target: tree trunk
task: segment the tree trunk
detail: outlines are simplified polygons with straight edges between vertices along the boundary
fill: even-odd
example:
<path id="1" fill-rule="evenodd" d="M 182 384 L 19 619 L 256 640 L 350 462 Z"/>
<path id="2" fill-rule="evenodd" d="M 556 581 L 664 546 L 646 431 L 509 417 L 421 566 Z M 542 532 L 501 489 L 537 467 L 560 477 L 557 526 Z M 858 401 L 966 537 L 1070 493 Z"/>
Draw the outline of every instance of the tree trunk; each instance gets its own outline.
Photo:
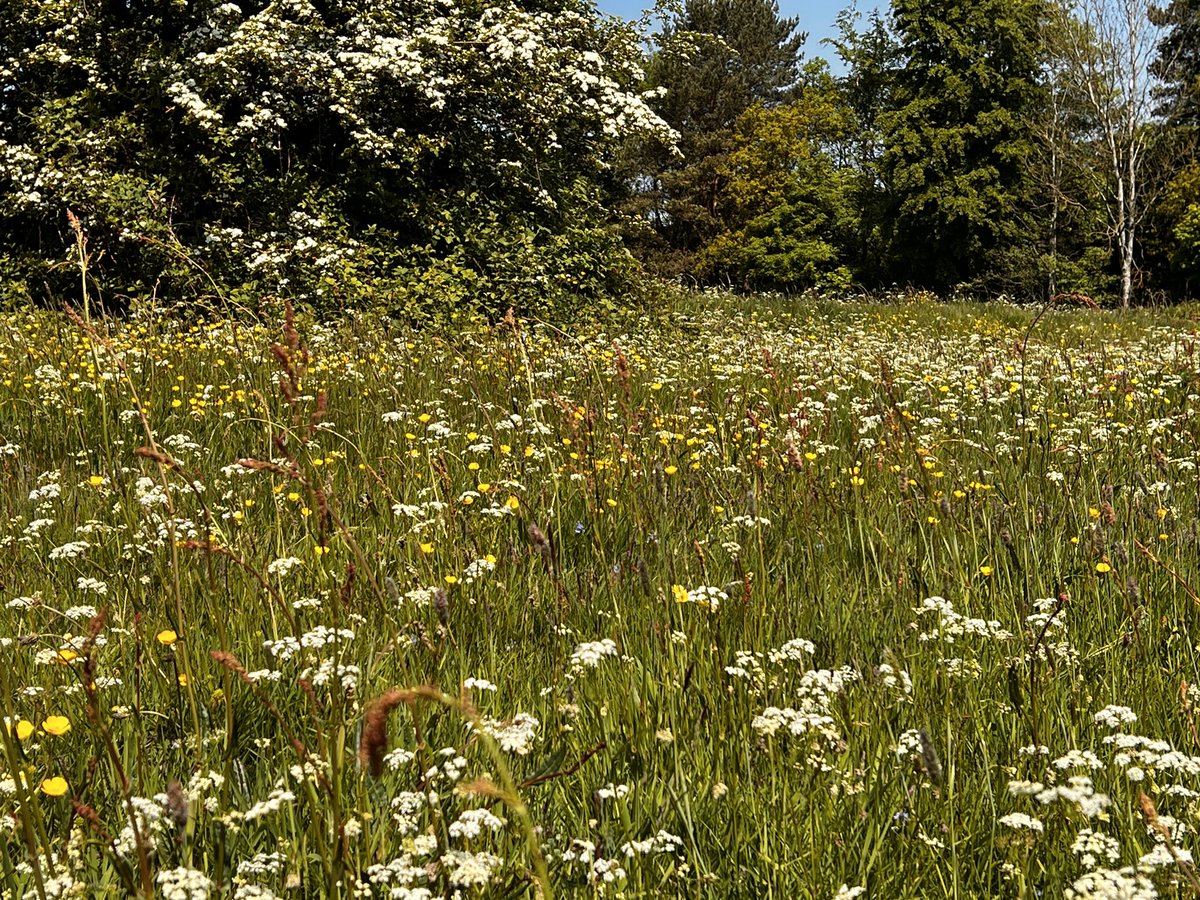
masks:
<path id="1" fill-rule="evenodd" d="M 1126 161 L 1126 178 L 1128 186 L 1127 191 L 1125 225 L 1122 235 L 1122 307 L 1126 309 L 1130 308 L 1133 291 L 1134 257 L 1136 246 L 1137 204 L 1138 197 L 1137 182 L 1138 167 L 1136 163 L 1136 144 L 1132 138 Z"/>
<path id="2" fill-rule="evenodd" d="M 1057 293 L 1058 242 L 1060 193 L 1060 167 L 1057 142 L 1052 140 L 1050 171 L 1051 175 L 1051 214 L 1049 226 L 1049 253 L 1050 261 L 1047 285 L 1047 302 L 1051 302 Z"/>
<path id="3" fill-rule="evenodd" d="M 1121 239 L 1121 301 L 1123 309 L 1130 309 L 1133 286 L 1133 241 L 1134 235 L 1132 229 L 1128 229 Z"/>

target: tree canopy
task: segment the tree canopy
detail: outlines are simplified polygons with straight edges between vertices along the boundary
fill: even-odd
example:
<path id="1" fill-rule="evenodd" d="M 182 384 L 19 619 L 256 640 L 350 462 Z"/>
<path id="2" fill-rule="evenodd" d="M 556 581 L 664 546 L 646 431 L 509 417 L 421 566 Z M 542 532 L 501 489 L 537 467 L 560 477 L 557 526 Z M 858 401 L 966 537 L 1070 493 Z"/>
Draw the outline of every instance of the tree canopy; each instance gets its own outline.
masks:
<path id="1" fill-rule="evenodd" d="M 841 69 L 805 59 L 806 37 L 772 0 L 680 0 L 635 23 L 604 15 L 588 0 L 247 0 L 0 1 L 0 295 L 51 298 L 75 289 L 67 209 L 81 217 L 91 255 L 92 290 L 107 301 L 148 295 L 186 302 L 205 295 L 247 302 L 271 293 L 326 306 L 378 302 L 415 316 L 471 305 L 488 311 L 597 302 L 644 285 L 647 273 L 750 290 L 877 289 L 900 285 L 985 296 L 1049 297 L 1074 291 L 1120 302 L 1190 294 L 1200 263 L 1195 167 L 1200 96 L 1200 2 L 1191 0 L 892 0 L 888 10 L 865 17 L 847 8 L 829 46 Z"/>
<path id="2" fill-rule="evenodd" d="M 891 107 L 880 119 L 885 143 L 879 171 L 889 194 L 888 224 L 893 271 L 899 280 L 924 283 L 942 290 L 978 277 L 993 255 L 1016 242 L 1029 189 L 1027 174 L 1034 147 L 1030 122 L 1041 97 L 1038 75 L 1040 56 L 1039 34 L 1043 7 L 1039 0 L 894 0 L 892 16 L 904 61 L 896 74 Z"/>

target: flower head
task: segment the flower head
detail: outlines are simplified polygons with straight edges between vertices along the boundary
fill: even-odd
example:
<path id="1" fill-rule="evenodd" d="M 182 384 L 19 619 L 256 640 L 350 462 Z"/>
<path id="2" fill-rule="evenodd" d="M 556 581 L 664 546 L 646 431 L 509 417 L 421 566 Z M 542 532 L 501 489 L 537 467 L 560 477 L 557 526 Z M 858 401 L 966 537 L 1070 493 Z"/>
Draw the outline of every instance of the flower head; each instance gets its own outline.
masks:
<path id="1" fill-rule="evenodd" d="M 47 733 L 56 736 L 60 736 L 64 735 L 71 730 L 71 723 L 66 717 L 59 715 L 50 715 L 42 723 L 42 729 Z"/>

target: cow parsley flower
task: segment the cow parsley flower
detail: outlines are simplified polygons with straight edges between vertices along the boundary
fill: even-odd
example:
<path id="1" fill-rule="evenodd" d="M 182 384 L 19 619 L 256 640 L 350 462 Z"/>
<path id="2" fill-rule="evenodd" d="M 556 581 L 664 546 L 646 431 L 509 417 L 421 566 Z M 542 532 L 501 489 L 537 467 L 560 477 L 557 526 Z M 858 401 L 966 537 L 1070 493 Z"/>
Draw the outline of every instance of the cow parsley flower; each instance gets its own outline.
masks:
<path id="1" fill-rule="evenodd" d="M 156 881 L 159 887 L 161 896 L 168 900 L 206 900 L 214 883 L 201 872 L 183 867 L 173 869 L 159 872 Z"/>

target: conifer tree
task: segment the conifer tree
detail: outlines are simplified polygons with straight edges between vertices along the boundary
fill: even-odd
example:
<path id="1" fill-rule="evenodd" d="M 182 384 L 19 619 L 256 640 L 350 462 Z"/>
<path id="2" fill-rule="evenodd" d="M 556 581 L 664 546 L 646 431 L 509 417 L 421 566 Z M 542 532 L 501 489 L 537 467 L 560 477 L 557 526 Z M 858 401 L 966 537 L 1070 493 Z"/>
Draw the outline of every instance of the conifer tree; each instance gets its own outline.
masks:
<path id="1" fill-rule="evenodd" d="M 1200 279 L 1200 161 L 1196 158 L 1200 137 L 1200 0 L 1171 0 L 1167 5 L 1150 9 L 1150 20 L 1162 29 L 1150 71 L 1159 81 L 1155 92 L 1156 112 L 1163 120 L 1169 153 L 1159 154 L 1170 162 L 1162 173 L 1169 180 L 1150 214 L 1145 243 L 1151 264 L 1159 263 L 1155 273 L 1155 284 L 1169 289 L 1177 295 L 1194 295 Z"/>
<path id="2" fill-rule="evenodd" d="M 1150 20 L 1164 30 L 1157 47 L 1157 57 L 1149 68 L 1162 84 L 1157 92 L 1160 103 L 1158 113 L 1166 118 L 1170 124 L 1194 127 L 1200 126 L 1200 0 L 1172 0 L 1164 7 L 1155 7 L 1150 10 Z"/>
<path id="3" fill-rule="evenodd" d="M 1028 193 L 1027 164 L 1034 151 L 1029 114 L 1041 100 L 1038 82 L 1042 0 L 893 0 L 893 24 L 904 60 L 893 89 L 893 108 L 879 118 L 885 144 L 880 173 L 891 198 L 888 216 L 893 279 L 942 290 L 979 278 L 994 255 L 1005 250 L 1020 235 L 1020 212 Z"/>
<path id="4" fill-rule="evenodd" d="M 688 0 L 679 15 L 667 24 L 661 42 L 675 49 L 657 54 L 651 69 L 651 82 L 665 90 L 656 112 L 678 132 L 680 156 L 660 159 L 647 181 L 658 206 L 651 213 L 667 245 L 678 254 L 675 272 L 690 270 L 691 256 L 723 228 L 718 206 L 736 120 L 756 102 L 768 108 L 788 100 L 799 79 L 801 49 L 805 36 L 797 31 L 798 19 L 781 17 L 775 0 Z"/>

